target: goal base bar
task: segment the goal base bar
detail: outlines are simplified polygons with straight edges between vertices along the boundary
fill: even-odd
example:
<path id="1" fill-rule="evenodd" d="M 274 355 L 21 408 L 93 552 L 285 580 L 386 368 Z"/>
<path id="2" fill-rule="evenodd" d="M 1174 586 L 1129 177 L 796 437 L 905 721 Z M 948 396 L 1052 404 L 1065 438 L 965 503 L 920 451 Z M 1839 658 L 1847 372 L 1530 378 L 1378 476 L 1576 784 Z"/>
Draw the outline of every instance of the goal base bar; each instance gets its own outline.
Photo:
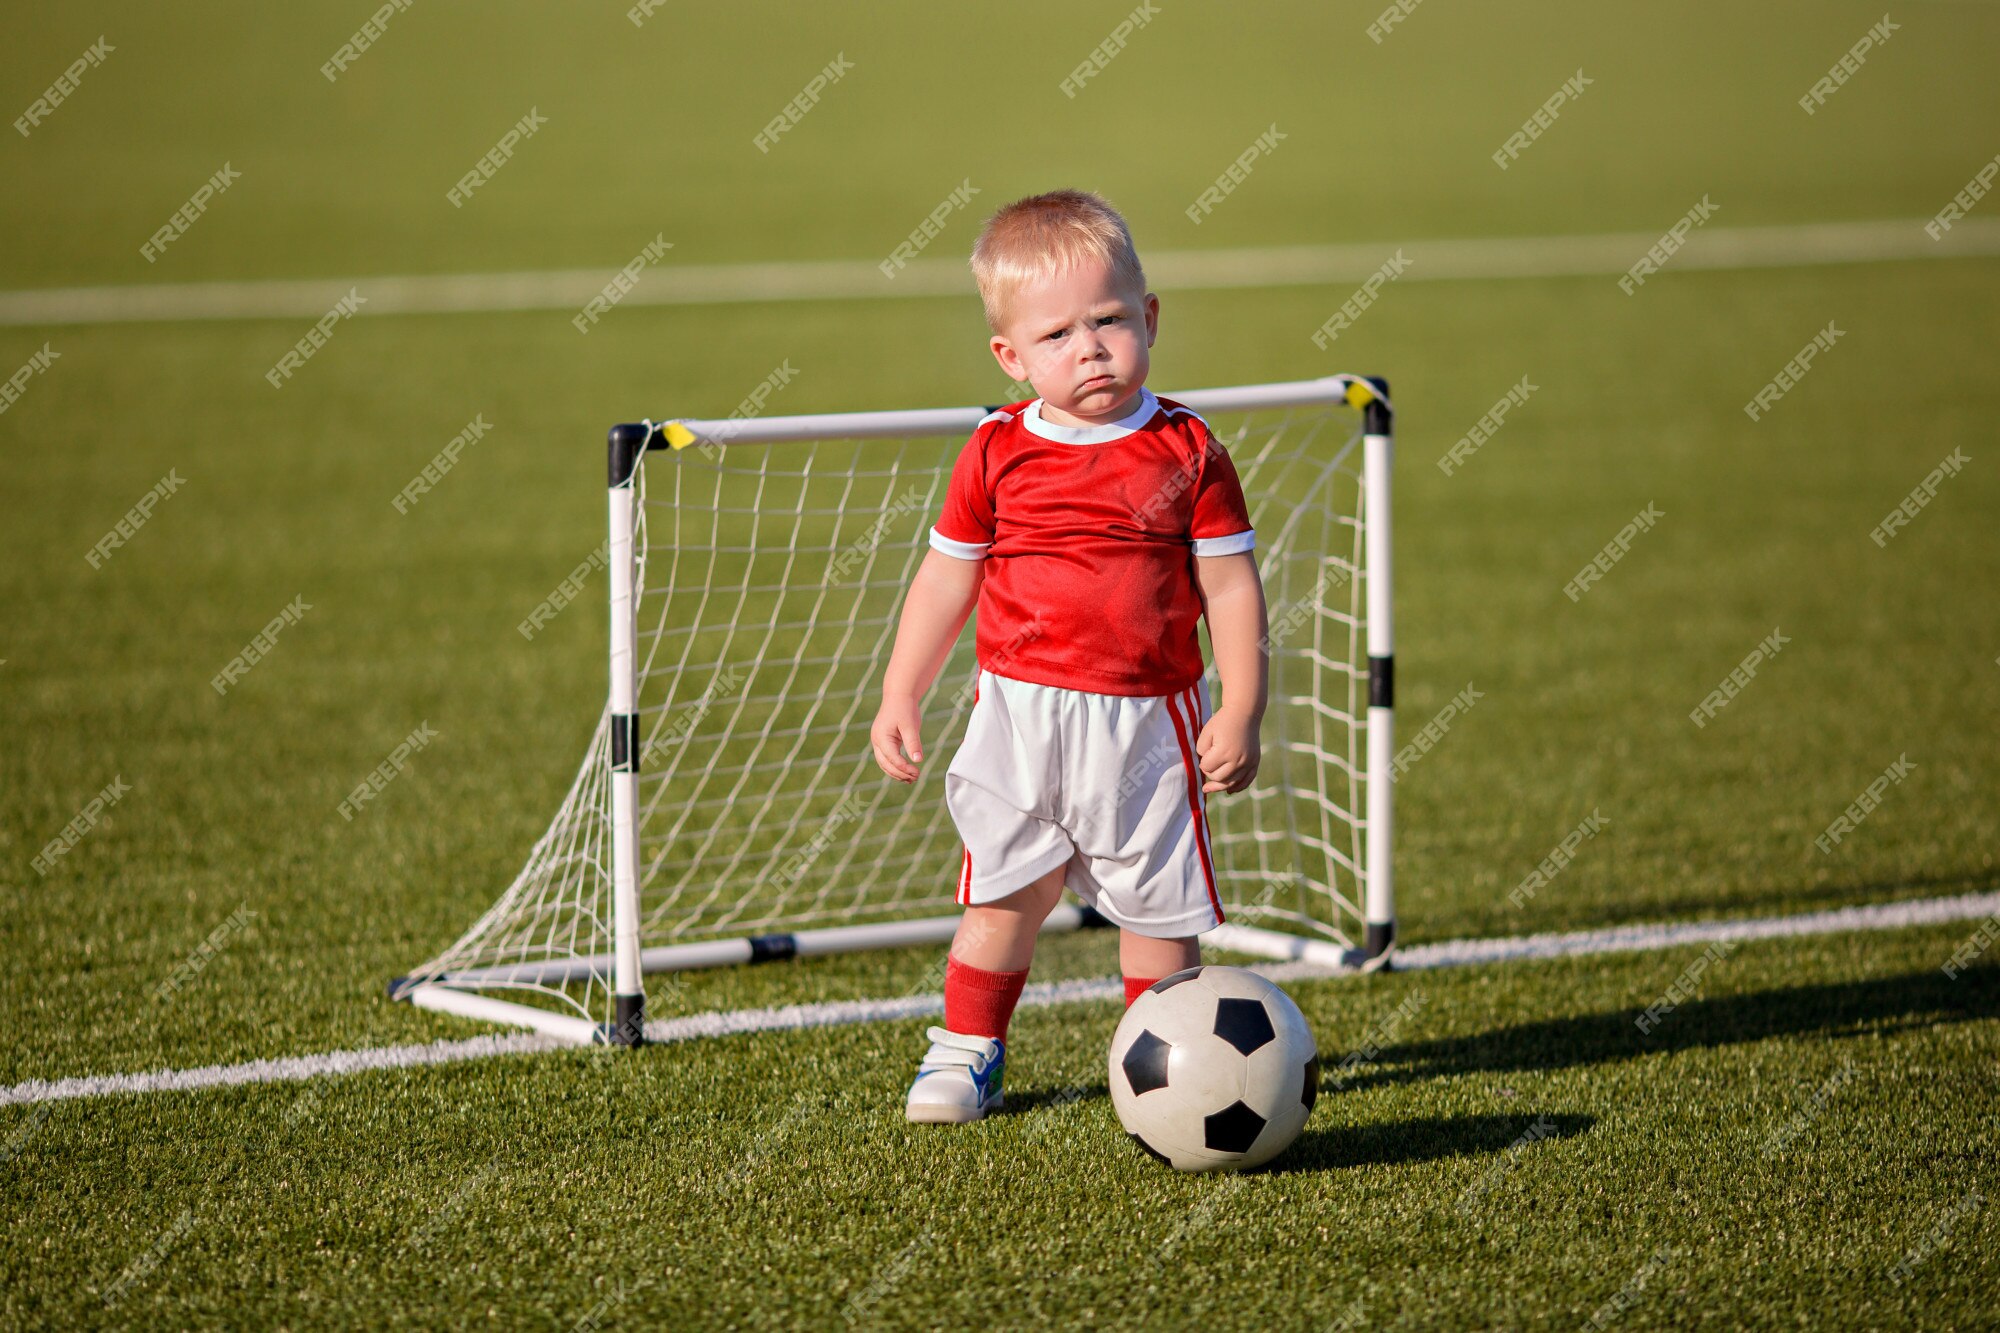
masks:
<path id="1" fill-rule="evenodd" d="M 950 942 L 962 918 L 956 915 L 877 924 L 829 928 L 642 949 L 640 957 L 641 973 L 652 974 L 822 956 L 875 949 Z M 611 953 L 465 970 L 424 978 L 424 985 L 478 989 L 486 987 L 566 984 L 609 975 L 615 960 Z M 1052 934 L 1109 926 L 1109 922 L 1091 908 L 1064 904 L 1051 911 L 1040 932 Z M 409 977 L 398 977 L 389 983 L 391 998 L 408 998 Z"/>
<path id="2" fill-rule="evenodd" d="M 1331 941 L 1296 935 L 1267 928 L 1233 924 L 1225 922 L 1199 937 L 1204 946 L 1280 961 L 1300 961 L 1340 970 L 1363 970 L 1370 959 L 1366 951 L 1342 946 Z"/>
<path id="3" fill-rule="evenodd" d="M 401 996 L 418 1008 L 476 1020 L 530 1029 L 571 1044 L 590 1045 L 606 1042 L 609 1036 L 600 1025 L 580 1016 L 564 1014 L 530 1005 L 495 998 L 443 985 L 426 983 L 411 988 Z"/>
<path id="4" fill-rule="evenodd" d="M 605 975 L 614 960 L 608 955 L 443 974 L 413 985 L 402 976 L 389 983 L 390 995 L 430 1011 L 533 1030 L 571 1044 L 622 1044 L 619 1033 L 583 1017 L 477 993 L 483 987 L 555 985 Z M 950 942 L 962 918 L 957 915 L 875 925 L 841 927 L 643 950 L 642 967 L 646 973 L 669 972 L 886 948 Z M 1369 961 L 1365 951 L 1265 928 L 1225 923 L 1200 936 L 1204 946 L 1280 961 L 1302 961 L 1339 970 L 1363 970 Z M 1041 933 L 1054 934 L 1109 926 L 1111 922 L 1090 908 L 1064 904 L 1050 912 Z M 622 1016 L 620 1025 L 633 1028 L 636 1016 Z"/>
<path id="5" fill-rule="evenodd" d="M 955 915 L 879 924 L 830 928 L 652 948 L 640 952 L 641 972 L 648 975 L 880 949 L 950 942 L 962 918 Z M 1305 961 L 1332 968 L 1359 968 L 1384 952 L 1371 937 L 1369 949 L 1346 948 L 1332 942 L 1263 928 L 1225 923 L 1200 936 L 1206 945 L 1279 961 Z M 426 978 L 422 985 L 476 990 L 488 987 L 561 985 L 608 975 L 615 961 L 611 954 L 465 970 Z M 1040 928 L 1044 935 L 1107 927 L 1113 924 L 1090 907 L 1063 904 L 1055 908 Z M 388 984 L 391 998 L 411 998 L 410 978 L 397 977 Z"/>
<path id="6" fill-rule="evenodd" d="M 411 987 L 401 997 L 419 1008 L 487 1022 L 529 1029 L 571 1045 L 640 1045 L 645 1038 L 637 1032 L 638 1010 L 620 1022 L 634 1031 L 622 1033 L 580 1017 L 460 989 L 466 982 L 460 980 L 456 985 L 427 982 Z M 1280 961 L 1302 961 L 1340 971 L 1369 971 L 1364 951 L 1268 929 L 1224 923 L 1200 937 L 1208 947 Z M 1065 905 L 1057 909 L 1043 929 L 1057 933 L 1110 924 L 1093 910 Z M 899 933 L 906 937 L 922 926 L 933 943 L 947 940 L 959 917 L 945 917 L 898 924 Z M 881 930 L 877 927 L 857 927 L 850 930 Z"/>

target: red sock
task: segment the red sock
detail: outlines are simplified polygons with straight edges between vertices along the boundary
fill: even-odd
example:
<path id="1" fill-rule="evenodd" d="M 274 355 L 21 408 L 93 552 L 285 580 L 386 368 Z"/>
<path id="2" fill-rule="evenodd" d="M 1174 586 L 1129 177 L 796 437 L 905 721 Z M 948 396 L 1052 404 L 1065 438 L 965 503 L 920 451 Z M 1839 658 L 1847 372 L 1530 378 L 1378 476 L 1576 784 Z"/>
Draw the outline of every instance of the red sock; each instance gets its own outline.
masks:
<path id="1" fill-rule="evenodd" d="M 986 971 L 948 956 L 944 988 L 945 1006 L 945 1026 L 950 1032 L 1004 1041 L 1010 1019 L 1028 975 L 1028 970 L 1009 972 Z"/>
<path id="2" fill-rule="evenodd" d="M 1135 1002 L 1139 995 L 1158 982 L 1159 978 L 1144 978 L 1124 977 L 1126 1004 L 1128 1008 Z"/>

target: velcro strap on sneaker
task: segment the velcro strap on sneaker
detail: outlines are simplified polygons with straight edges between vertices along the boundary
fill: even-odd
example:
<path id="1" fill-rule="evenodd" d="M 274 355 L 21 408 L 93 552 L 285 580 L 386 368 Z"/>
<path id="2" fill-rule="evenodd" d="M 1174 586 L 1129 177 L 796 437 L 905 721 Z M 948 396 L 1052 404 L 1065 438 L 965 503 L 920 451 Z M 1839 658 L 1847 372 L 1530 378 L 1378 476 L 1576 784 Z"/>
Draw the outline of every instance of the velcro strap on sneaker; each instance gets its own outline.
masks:
<path id="1" fill-rule="evenodd" d="M 921 1068 L 967 1067 L 982 1073 L 998 1052 L 998 1043 L 992 1039 L 955 1033 L 938 1026 L 930 1026 L 926 1033 L 933 1044 L 922 1063 Z"/>

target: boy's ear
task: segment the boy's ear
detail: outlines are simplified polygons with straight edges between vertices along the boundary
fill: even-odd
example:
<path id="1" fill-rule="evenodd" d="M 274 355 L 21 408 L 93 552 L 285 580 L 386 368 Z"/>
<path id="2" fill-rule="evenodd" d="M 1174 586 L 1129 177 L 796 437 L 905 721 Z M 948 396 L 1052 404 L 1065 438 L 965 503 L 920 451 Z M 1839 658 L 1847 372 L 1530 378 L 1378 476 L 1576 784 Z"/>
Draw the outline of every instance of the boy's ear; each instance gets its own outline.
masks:
<path id="1" fill-rule="evenodd" d="M 1149 292 L 1145 295 L 1144 306 L 1148 348 L 1152 347 L 1156 341 L 1158 326 L 1159 302 L 1157 295 Z"/>
<path id="2" fill-rule="evenodd" d="M 1018 383 L 1026 382 L 1029 378 L 1025 365 L 1011 344 L 1004 336 L 994 335 L 990 340 L 989 346 L 1003 372 Z"/>

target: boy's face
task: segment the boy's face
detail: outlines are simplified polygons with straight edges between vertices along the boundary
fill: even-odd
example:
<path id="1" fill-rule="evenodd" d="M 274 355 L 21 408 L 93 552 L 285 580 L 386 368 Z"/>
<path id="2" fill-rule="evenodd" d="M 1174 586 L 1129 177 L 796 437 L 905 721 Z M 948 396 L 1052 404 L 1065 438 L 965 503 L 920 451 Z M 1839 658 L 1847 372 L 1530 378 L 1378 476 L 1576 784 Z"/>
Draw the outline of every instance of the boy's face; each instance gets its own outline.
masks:
<path id="1" fill-rule="evenodd" d="M 1043 401 L 1045 416 L 1059 424 L 1104 424 L 1124 416 L 1149 373 L 1149 350 L 1157 334 L 1158 299 L 1142 290 L 1117 287 L 1107 263 L 1087 263 L 1022 287 L 1014 293 L 1001 329 L 989 344 L 1003 371 L 1016 381 L 1029 381 Z"/>

